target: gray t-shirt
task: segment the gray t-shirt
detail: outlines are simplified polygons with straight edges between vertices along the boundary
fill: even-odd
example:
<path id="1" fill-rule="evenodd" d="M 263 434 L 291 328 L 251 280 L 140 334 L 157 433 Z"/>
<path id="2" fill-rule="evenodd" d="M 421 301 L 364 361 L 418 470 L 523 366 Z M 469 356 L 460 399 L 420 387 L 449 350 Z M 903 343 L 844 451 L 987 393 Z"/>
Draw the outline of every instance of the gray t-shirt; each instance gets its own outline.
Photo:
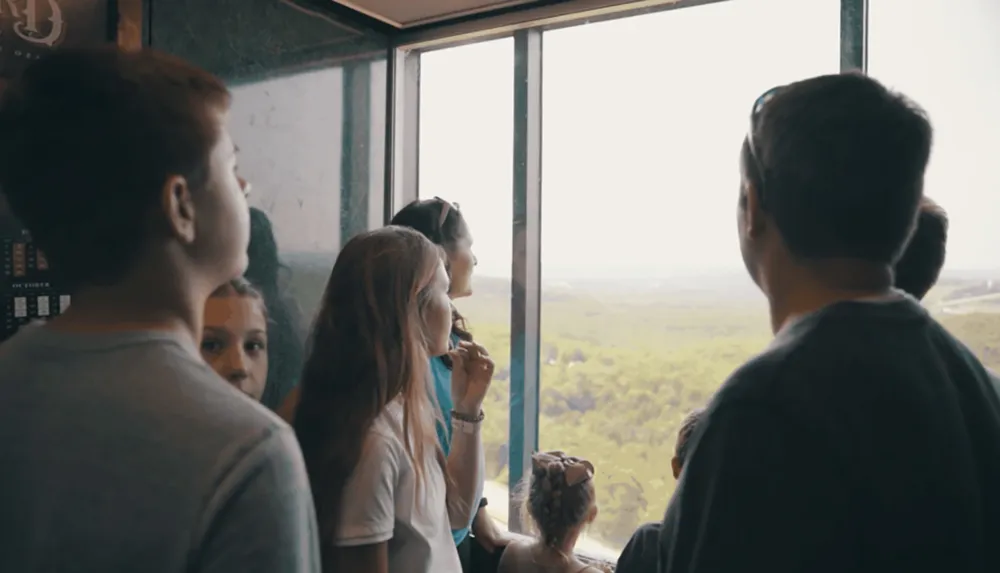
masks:
<path id="1" fill-rule="evenodd" d="M 343 507 L 336 544 L 342 546 L 359 546 L 388 542 L 388 573 L 461 573 L 462 569 L 452 535 L 446 502 L 446 483 L 441 467 L 433 455 L 433 443 L 427 450 L 421 487 L 417 487 L 414 470 L 405 451 L 402 424 L 402 406 L 398 401 L 385 408 L 367 436 L 359 463 L 345 486 Z"/>
<path id="2" fill-rule="evenodd" d="M 191 344 L 165 333 L 74 334 L 31 325 L 0 346 L 0 571 L 23 573 L 134 573 L 225 572 L 310 573 L 320 571 L 314 510 L 300 449 L 288 425 L 225 383 L 198 358 Z"/>

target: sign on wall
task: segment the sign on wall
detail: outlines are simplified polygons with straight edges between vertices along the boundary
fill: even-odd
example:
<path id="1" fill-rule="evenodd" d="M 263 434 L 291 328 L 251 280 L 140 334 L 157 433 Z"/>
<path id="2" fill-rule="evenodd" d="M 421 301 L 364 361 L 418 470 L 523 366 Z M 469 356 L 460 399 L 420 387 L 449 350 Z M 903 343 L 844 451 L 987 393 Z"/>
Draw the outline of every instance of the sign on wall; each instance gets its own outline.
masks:
<path id="1" fill-rule="evenodd" d="M 30 62 L 38 59 L 48 52 L 63 46 L 82 46 L 99 44 L 109 40 L 109 0 L 0 0 L 0 82 L 16 76 Z"/>
<path id="2" fill-rule="evenodd" d="M 113 38 L 108 0 L 0 0 L 0 91 L 30 63 L 57 49 L 101 44 Z M 69 306 L 70 298 L 53 279 L 44 252 L 37 248 L 30 235 L 12 216 L 0 199 L 0 343 L 11 335 L 20 327 L 33 320 L 44 320 L 59 314 Z"/>

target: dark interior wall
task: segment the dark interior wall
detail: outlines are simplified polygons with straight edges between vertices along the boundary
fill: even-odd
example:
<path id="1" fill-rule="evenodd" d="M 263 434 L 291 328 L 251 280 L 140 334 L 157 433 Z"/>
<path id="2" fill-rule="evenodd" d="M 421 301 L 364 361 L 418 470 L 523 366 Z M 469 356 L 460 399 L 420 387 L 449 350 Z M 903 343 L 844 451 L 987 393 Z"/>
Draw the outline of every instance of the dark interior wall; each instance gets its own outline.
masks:
<path id="1" fill-rule="evenodd" d="M 283 0 L 148 0 L 150 41 L 153 46 L 193 61 L 230 81 L 240 83 L 298 68 L 321 66 L 325 63 L 345 60 L 380 56 L 388 46 L 388 38 L 380 32 L 326 13 L 311 12 L 298 4 Z"/>
<path id="2" fill-rule="evenodd" d="M 267 216 L 280 252 L 281 266 L 263 264 L 265 273 L 273 274 L 279 287 L 268 304 L 282 306 L 272 309 L 272 315 L 287 313 L 294 327 L 269 339 L 271 367 L 265 399 L 272 407 L 297 380 L 302 358 L 301 340 L 314 316 L 328 275 L 341 245 L 355 233 L 382 225 L 384 192 L 387 37 L 377 31 L 333 18 L 314 15 L 278 0 L 153 0 L 148 4 L 149 40 L 153 47 L 176 54 L 219 75 L 229 82 L 234 96 L 228 126 L 240 150 L 239 173 L 251 183 L 250 204 Z M 264 231 L 258 227 L 252 231 L 257 240 Z"/>
<path id="3" fill-rule="evenodd" d="M 0 93 L 4 90 L 8 80 L 17 76 L 29 65 L 54 50 L 76 47 L 99 45 L 114 40 L 116 27 L 116 3 L 112 0 L 61 0 L 55 3 L 29 3 L 0 0 Z M 39 319 L 46 320 L 59 313 L 68 305 L 69 297 L 52 274 L 44 254 L 36 247 L 29 233 L 10 213 L 0 197 L 0 343 L 29 321 Z"/>

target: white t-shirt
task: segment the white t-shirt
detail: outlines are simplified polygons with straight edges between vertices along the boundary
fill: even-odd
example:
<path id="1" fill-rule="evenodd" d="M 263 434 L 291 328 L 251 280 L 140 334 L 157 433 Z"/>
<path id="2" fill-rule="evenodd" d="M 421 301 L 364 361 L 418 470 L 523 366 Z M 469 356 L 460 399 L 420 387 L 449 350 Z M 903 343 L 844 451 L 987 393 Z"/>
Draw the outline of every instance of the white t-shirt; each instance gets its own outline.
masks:
<path id="1" fill-rule="evenodd" d="M 368 436 L 360 460 L 343 493 L 343 509 L 336 545 L 341 546 L 370 545 L 388 541 L 389 573 L 461 573 L 461 566 L 451 532 L 446 503 L 446 485 L 444 476 L 432 449 L 428 449 L 421 490 L 417 492 L 414 471 L 403 446 L 402 405 L 395 401 L 387 407 L 375 422 Z"/>

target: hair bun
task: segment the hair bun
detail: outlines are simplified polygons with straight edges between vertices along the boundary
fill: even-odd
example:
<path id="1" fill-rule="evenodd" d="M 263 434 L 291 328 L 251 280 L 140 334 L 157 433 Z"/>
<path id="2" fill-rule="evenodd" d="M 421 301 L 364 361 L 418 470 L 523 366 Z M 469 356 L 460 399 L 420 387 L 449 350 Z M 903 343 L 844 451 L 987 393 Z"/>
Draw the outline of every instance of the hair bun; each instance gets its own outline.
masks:
<path id="1" fill-rule="evenodd" d="M 526 505 L 526 509 L 534 519 L 546 544 L 555 547 L 565 536 L 570 528 L 583 524 L 591 507 L 595 504 L 593 486 L 585 486 L 594 476 L 594 465 L 586 460 L 570 456 L 561 451 L 535 452 L 532 456 L 532 479 Z"/>
<path id="2" fill-rule="evenodd" d="M 595 471 L 592 463 L 587 460 L 567 455 L 561 451 L 553 451 L 549 452 L 538 452 L 532 455 L 533 473 L 543 475 L 550 480 L 563 475 L 567 485 L 571 487 L 592 479 Z"/>

